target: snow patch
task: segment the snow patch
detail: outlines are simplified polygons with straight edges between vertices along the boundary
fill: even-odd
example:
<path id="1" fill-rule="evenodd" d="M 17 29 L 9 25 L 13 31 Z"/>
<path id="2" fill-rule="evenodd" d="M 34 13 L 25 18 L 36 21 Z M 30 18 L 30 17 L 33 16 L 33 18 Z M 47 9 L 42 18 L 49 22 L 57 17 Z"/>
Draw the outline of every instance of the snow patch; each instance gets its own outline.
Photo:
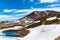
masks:
<path id="1" fill-rule="evenodd" d="M 18 30 L 19 28 L 19 30 L 24 27 L 20 26 L 14 26 L 16 27 L 9 28 L 1 29 L 0 31 L 11 30 Z"/>
<path id="2" fill-rule="evenodd" d="M 56 18 L 59 20 L 60 20 L 60 18 Z"/>
<path id="3" fill-rule="evenodd" d="M 36 21 L 33 23 L 37 23 L 41 21 L 39 20 L 40 21 Z"/>
<path id="4" fill-rule="evenodd" d="M 39 26 L 35 28 L 31 28 L 30 31 L 30 33 L 28 35 L 21 39 L 22 40 L 53 40 L 58 36 L 60 36 L 60 30 L 59 32 L 60 28 L 60 24 L 56 25 L 45 25 Z M 46 30 L 44 32 L 40 30 Z"/>
<path id="5" fill-rule="evenodd" d="M 57 37 L 60 36 L 60 24 L 54 24 L 50 25 L 43 25 L 33 28 L 27 29 L 30 30 L 30 33 L 26 36 L 22 38 L 21 37 L 17 38 L 19 37 L 15 38 L 11 38 L 0 36 L 0 39 L 3 40 L 53 40 Z M 42 30 L 43 30 L 43 31 L 42 32 Z M 0 33 L 1 33 L 1 32 L 0 31 Z"/>
<path id="6" fill-rule="evenodd" d="M 45 19 L 48 21 L 56 19 L 58 17 L 51 17 L 49 18 Z"/>

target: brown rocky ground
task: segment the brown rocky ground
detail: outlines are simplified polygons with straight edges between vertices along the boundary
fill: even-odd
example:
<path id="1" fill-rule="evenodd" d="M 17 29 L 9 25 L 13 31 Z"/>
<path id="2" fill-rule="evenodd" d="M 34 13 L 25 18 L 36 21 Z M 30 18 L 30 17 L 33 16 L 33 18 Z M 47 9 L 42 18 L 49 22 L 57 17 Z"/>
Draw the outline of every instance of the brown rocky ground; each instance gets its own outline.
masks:
<path id="1" fill-rule="evenodd" d="M 26 36 L 30 31 L 25 29 L 21 29 L 23 30 L 17 31 L 17 34 L 22 34 L 20 35 Z"/>
<path id="2" fill-rule="evenodd" d="M 0 29 L 9 28 L 17 26 L 22 26 L 20 24 L 11 22 L 6 22 L 4 23 L 0 23 Z"/>
<path id="3" fill-rule="evenodd" d="M 60 36 L 56 37 L 58 38 L 55 38 L 55 40 L 60 40 Z"/>

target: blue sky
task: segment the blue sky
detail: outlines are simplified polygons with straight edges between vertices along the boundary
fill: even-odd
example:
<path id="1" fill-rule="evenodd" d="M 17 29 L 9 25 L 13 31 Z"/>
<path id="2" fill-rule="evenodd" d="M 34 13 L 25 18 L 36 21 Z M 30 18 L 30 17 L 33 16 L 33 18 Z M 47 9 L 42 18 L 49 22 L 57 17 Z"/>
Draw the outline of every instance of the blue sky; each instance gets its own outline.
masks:
<path id="1" fill-rule="evenodd" d="M 0 0 L 0 21 L 7 21 L 8 20 L 9 21 L 18 19 L 23 17 L 29 14 L 33 11 L 37 11 L 35 10 L 39 11 L 44 10 L 52 10 L 59 11 L 60 9 L 60 0 Z"/>

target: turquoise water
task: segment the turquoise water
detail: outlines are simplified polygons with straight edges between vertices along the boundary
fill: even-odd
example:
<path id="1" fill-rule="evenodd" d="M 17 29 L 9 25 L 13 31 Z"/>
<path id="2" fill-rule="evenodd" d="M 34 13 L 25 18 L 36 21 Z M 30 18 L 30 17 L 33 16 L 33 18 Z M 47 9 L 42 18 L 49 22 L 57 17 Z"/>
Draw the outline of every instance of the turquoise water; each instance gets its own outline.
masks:
<path id="1" fill-rule="evenodd" d="M 20 35 L 20 37 L 16 35 L 10 35 L 14 33 L 10 32 L 0 32 L 0 40 L 14 40 L 22 38 Z M 8 34 L 8 35 L 7 36 L 7 34 Z"/>
<path id="2" fill-rule="evenodd" d="M 3 32 L 3 35 L 4 33 L 6 37 L 23 37 L 25 36 L 12 32 Z"/>

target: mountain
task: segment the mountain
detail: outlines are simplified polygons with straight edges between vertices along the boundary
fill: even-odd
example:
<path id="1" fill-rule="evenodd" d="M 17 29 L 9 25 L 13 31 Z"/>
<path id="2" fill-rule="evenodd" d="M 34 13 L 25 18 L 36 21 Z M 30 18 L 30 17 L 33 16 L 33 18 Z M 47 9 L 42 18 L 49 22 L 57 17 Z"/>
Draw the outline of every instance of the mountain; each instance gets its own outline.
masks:
<path id="1" fill-rule="evenodd" d="M 52 24 L 56 24 L 57 25 L 57 24 L 60 24 L 60 12 L 56 12 L 56 11 L 50 11 L 50 10 L 46 10 L 46 11 L 35 11 L 31 13 L 30 14 L 20 19 L 17 20 L 15 21 L 12 21 L 12 22 L 2 22 L 2 23 L 0 23 L 0 29 L 2 29 L 2 31 L 6 36 L 11 36 L 11 35 L 15 37 L 16 35 L 17 37 L 25 37 L 26 35 L 29 35 L 31 33 L 31 31 L 33 31 L 33 30 L 35 31 L 35 33 L 33 32 L 35 36 L 35 33 L 38 33 L 39 32 L 39 30 L 43 32 L 47 31 L 47 30 L 51 30 L 51 28 L 50 27 L 52 27 L 53 30 L 54 26 L 48 26 L 48 29 L 45 29 L 47 26 L 44 26 L 44 25 L 52 25 Z M 44 28 L 42 28 L 42 30 L 40 30 L 41 25 L 43 27 L 44 26 Z M 37 30 L 37 28 L 40 28 Z M 34 30 L 36 28 L 36 30 Z M 31 29 L 30 31 L 29 29 Z M 42 25 L 43 25 L 43 26 Z M 39 26 L 39 27 L 38 27 Z M 6 29 L 5 29 L 6 28 Z M 32 28 L 32 29 L 31 28 Z M 1 31 L 1 30 L 0 30 Z M 38 31 L 38 32 L 37 31 Z M 54 32 L 55 32 L 55 31 Z M 8 34 L 8 35 L 7 34 Z M 40 35 L 40 34 L 39 34 Z M 49 34 L 48 34 L 49 35 Z M 40 36 L 39 37 L 40 37 Z"/>
<path id="2" fill-rule="evenodd" d="M 22 18 L 15 21 L 9 22 L 0 23 L 0 29 L 12 27 L 18 26 L 29 27 L 27 28 L 32 27 L 33 27 L 41 25 L 46 24 L 51 24 L 55 22 L 56 24 L 58 20 L 58 23 L 60 23 L 60 20 L 56 19 L 60 17 L 60 12 L 48 10 L 44 11 L 34 11 L 32 12 L 28 15 Z M 57 17 L 55 20 L 51 21 L 46 21 L 47 18 L 51 18 L 49 17 Z M 36 23 L 34 23 L 35 21 Z M 39 22 L 37 22 L 37 21 L 38 21 Z M 33 25 L 34 25 L 35 26 L 33 26 Z"/>

